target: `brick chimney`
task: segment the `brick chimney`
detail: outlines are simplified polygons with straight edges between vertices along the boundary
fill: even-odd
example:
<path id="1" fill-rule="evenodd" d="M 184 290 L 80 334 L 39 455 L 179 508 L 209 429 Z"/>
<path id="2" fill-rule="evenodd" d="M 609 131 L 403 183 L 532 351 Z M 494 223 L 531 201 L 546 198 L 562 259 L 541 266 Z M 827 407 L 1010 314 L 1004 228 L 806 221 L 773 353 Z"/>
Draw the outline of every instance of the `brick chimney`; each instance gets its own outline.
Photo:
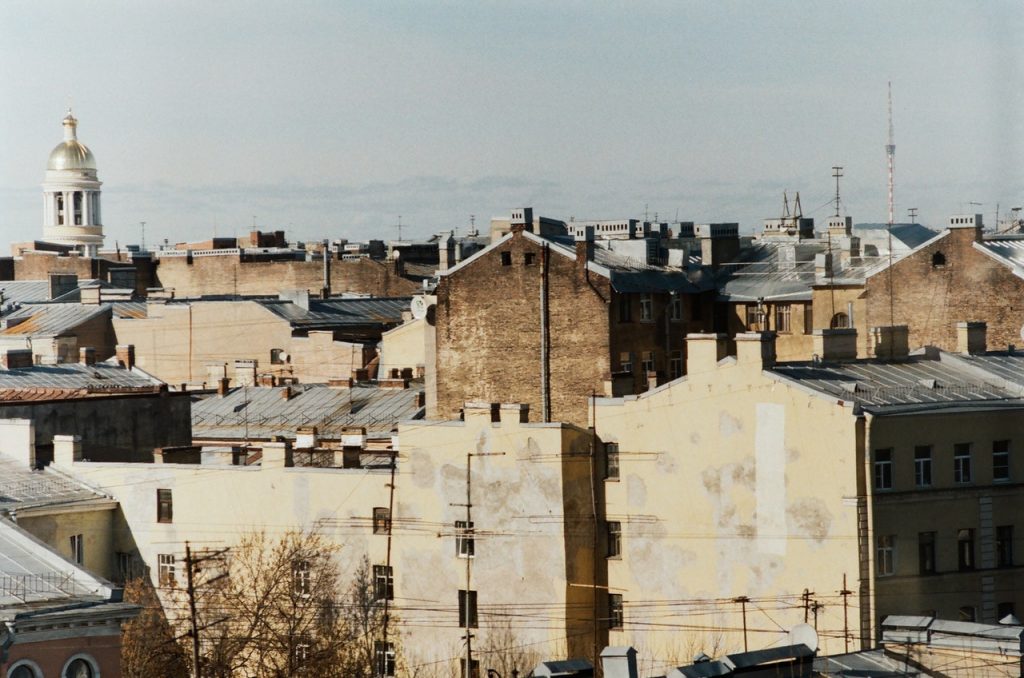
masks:
<path id="1" fill-rule="evenodd" d="M 718 362 L 727 355 L 726 342 L 726 333 L 691 333 L 686 335 L 686 371 L 687 375 L 710 371 L 716 368 Z"/>
<path id="2" fill-rule="evenodd" d="M 775 345 L 776 333 L 772 331 L 765 331 L 761 332 L 752 332 L 740 333 L 736 335 L 737 354 L 737 363 L 741 366 L 752 367 L 760 370 L 769 369 L 774 366 L 776 359 L 776 349 Z"/>
<path id="3" fill-rule="evenodd" d="M 857 332 L 853 327 L 846 329 L 817 329 L 813 331 L 813 352 L 821 361 L 832 361 L 855 360 L 857 356 Z"/>
<path id="4" fill-rule="evenodd" d="M 987 352 L 987 326 L 985 322 L 977 321 L 956 322 L 957 338 L 957 351 L 963 354 L 973 355 Z"/>
<path id="5" fill-rule="evenodd" d="M 872 328 L 872 341 L 875 357 L 880 360 L 891 361 L 905 360 L 909 355 L 909 334 L 907 325 L 897 325 L 895 326 L 880 326 Z"/>
<path id="6" fill-rule="evenodd" d="M 95 349 L 91 347 L 81 347 L 79 350 L 79 362 L 84 365 L 89 366 L 95 365 L 96 361 Z"/>
<path id="7" fill-rule="evenodd" d="M 223 377 L 216 380 L 217 395 L 220 397 L 224 397 L 228 394 L 230 381 L 228 377 Z"/>
<path id="8" fill-rule="evenodd" d="M 0 349 L 0 365 L 7 369 L 15 369 L 32 367 L 34 363 L 32 349 Z"/>
<path id="9" fill-rule="evenodd" d="M 575 240 L 575 250 L 577 263 L 581 265 L 594 260 L 595 248 L 595 234 L 593 226 L 586 226 L 583 233 L 576 235 Z"/>
<path id="10" fill-rule="evenodd" d="M 610 646 L 601 651 L 601 661 L 605 678 L 638 678 L 638 673 L 635 648 L 629 647 L 622 647 Z"/>
<path id="11" fill-rule="evenodd" d="M 115 350 L 118 363 L 127 370 L 131 370 L 135 365 L 135 348 L 133 344 L 128 344 L 126 345 L 117 345 Z"/>

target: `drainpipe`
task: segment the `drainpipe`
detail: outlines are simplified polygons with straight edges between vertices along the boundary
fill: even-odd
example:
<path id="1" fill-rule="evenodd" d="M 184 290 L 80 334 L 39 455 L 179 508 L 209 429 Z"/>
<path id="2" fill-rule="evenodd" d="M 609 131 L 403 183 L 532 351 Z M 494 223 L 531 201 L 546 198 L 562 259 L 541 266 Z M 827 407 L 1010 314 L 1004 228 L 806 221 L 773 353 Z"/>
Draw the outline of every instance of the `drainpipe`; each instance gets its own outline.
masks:
<path id="1" fill-rule="evenodd" d="M 540 280 L 540 312 L 541 344 L 540 348 L 541 370 L 541 388 L 542 422 L 551 422 L 549 382 L 550 378 L 549 369 L 549 331 L 548 320 L 549 316 L 548 301 L 548 279 L 549 249 L 547 243 L 542 244 Z"/>

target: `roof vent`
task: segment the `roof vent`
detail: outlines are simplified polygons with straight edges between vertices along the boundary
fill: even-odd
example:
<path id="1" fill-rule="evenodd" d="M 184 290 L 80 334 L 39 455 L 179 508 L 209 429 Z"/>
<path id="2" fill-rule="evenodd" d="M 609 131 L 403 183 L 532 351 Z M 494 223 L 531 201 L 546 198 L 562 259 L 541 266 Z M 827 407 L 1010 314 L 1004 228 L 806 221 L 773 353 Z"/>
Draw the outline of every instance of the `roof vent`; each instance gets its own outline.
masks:
<path id="1" fill-rule="evenodd" d="M 926 379 L 917 380 L 919 385 L 925 388 L 931 389 L 935 389 L 939 386 L 938 382 L 934 379 Z"/>

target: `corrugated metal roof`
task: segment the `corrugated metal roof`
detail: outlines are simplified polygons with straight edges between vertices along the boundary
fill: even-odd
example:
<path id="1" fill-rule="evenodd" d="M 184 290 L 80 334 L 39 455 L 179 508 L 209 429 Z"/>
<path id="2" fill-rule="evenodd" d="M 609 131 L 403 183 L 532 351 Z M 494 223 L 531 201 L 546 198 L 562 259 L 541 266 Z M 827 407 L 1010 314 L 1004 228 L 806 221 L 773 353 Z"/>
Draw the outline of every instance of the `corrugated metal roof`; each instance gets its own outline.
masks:
<path id="1" fill-rule="evenodd" d="M 773 366 L 772 372 L 817 391 L 850 402 L 855 402 L 867 410 L 875 411 L 904 406 L 968 405 L 1001 403 L 1016 406 L 1024 406 L 1017 390 L 1007 389 L 980 375 L 947 362 L 915 356 L 904 362 L 885 363 L 865 360 L 846 363 L 786 363 Z"/>
<path id="2" fill-rule="evenodd" d="M 66 363 L 54 365 L 35 365 L 31 367 L 8 369 L 0 368 L 0 390 L 16 389 L 21 390 L 50 389 L 70 390 L 79 389 L 92 393 L 131 390 L 153 390 L 163 383 L 136 370 L 128 371 L 112 362 L 101 362 L 91 366 L 80 363 Z"/>
<path id="3" fill-rule="evenodd" d="M 285 387 L 266 387 L 236 388 L 223 397 L 213 396 L 192 402 L 193 439 L 265 439 L 275 436 L 294 438 L 299 427 L 317 426 L 319 435 L 331 438 L 340 436 L 344 427 L 365 427 L 368 433 L 390 433 L 399 421 L 422 418 L 424 410 L 415 403 L 423 391 L 421 387 L 405 389 L 383 389 L 376 386 L 358 385 L 348 389 L 333 388 L 319 383 Z M 284 388 L 291 388 L 293 395 L 288 399 L 283 399 Z"/>
<path id="4" fill-rule="evenodd" d="M 310 298 L 308 310 L 290 301 L 282 300 L 257 300 L 263 307 L 287 321 L 294 327 L 309 329 L 320 327 L 326 328 L 350 325 L 396 324 L 402 322 L 402 311 L 410 309 L 411 297 L 395 297 L 393 298 L 351 298 L 320 300 Z"/>
<path id="5" fill-rule="evenodd" d="M 1007 263 L 1015 267 L 1024 268 L 1024 237 L 1020 236 L 1004 236 L 996 238 L 987 239 L 975 244 L 975 246 L 1003 260 Z"/>
<path id="6" fill-rule="evenodd" d="M 109 316 L 112 308 L 108 305 L 85 305 L 73 303 L 54 303 L 50 304 L 31 304 L 14 311 L 3 318 L 0 336 L 57 336 L 70 332 L 83 323 L 105 314 Z"/>
<path id="7" fill-rule="evenodd" d="M 75 503 L 97 499 L 107 499 L 104 495 L 94 491 L 70 478 L 48 468 L 40 470 L 31 469 L 21 462 L 7 457 L 0 456 L 0 511 L 8 511 L 33 507 Z"/>
<path id="8" fill-rule="evenodd" d="M 814 661 L 814 670 L 816 674 L 833 678 L 896 678 L 906 676 L 913 677 L 923 675 L 914 666 L 886 655 L 885 650 L 875 649 L 861 652 L 823 657 L 817 657 Z"/>
<path id="9" fill-rule="evenodd" d="M 114 302 L 112 305 L 114 317 L 119 318 L 143 319 L 148 317 L 148 311 L 147 302 L 141 301 L 136 301 L 132 302 Z"/>

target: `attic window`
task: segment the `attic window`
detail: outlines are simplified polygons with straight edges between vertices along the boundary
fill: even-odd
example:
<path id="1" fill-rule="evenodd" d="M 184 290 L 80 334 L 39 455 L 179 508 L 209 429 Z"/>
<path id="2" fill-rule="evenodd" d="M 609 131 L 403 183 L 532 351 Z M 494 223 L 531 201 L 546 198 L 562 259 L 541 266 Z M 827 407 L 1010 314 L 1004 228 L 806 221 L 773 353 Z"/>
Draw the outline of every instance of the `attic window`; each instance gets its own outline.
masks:
<path id="1" fill-rule="evenodd" d="M 502 266 L 510 266 L 512 262 L 512 257 L 511 252 L 507 251 L 503 251 L 501 254 L 501 262 Z"/>
<path id="2" fill-rule="evenodd" d="M 531 252 L 525 252 L 523 256 L 523 262 L 525 266 L 532 266 L 535 262 L 535 253 Z"/>
<path id="3" fill-rule="evenodd" d="M 943 268 L 946 263 L 946 258 L 942 252 L 935 252 L 932 257 L 932 268 Z"/>

